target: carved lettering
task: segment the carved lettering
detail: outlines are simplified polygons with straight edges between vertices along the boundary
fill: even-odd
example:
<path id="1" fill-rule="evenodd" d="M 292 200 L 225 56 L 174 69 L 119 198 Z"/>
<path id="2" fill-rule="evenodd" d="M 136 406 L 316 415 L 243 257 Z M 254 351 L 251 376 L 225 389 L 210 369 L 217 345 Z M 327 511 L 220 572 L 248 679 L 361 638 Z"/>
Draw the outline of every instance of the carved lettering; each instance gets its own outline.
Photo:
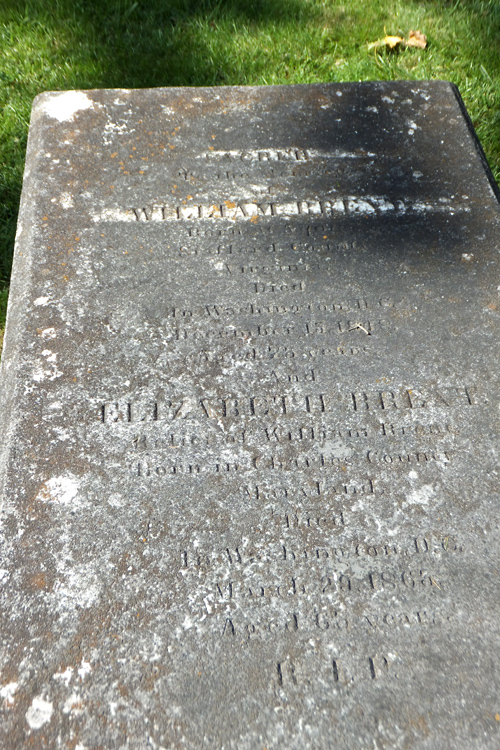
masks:
<path id="1" fill-rule="evenodd" d="M 339 541 L 335 546 L 330 544 L 323 546 L 312 545 L 303 547 L 295 537 L 288 542 L 288 533 L 294 535 L 298 532 L 311 530 L 315 532 L 322 529 L 344 531 L 346 524 L 346 515 L 344 511 L 337 511 L 328 515 L 318 516 L 318 511 L 284 511 L 273 509 L 270 519 L 273 523 L 278 524 L 287 535 L 285 543 L 260 546 L 225 548 L 210 551 L 195 549 L 182 550 L 180 554 L 180 568 L 205 569 L 214 569 L 222 565 L 241 570 L 243 566 L 250 565 L 257 560 L 274 564 L 279 561 L 286 561 L 288 566 L 294 563 L 315 562 L 321 561 L 325 564 L 343 562 L 376 559 L 380 561 L 393 561 L 424 557 L 440 559 L 444 555 L 463 554 L 463 546 L 451 535 L 417 537 L 402 544 L 384 541 L 380 542 Z M 375 584 L 380 588 L 393 589 L 398 584 L 394 572 L 389 570 L 383 570 L 379 573 L 373 573 L 370 588 Z M 335 580 L 323 577 L 316 585 L 324 593 L 335 585 Z M 434 586 L 424 570 L 424 584 Z M 406 572 L 406 586 L 416 579 Z M 378 581 L 373 575 L 379 576 Z"/>
<path id="2" fill-rule="evenodd" d="M 476 404 L 476 388 L 472 386 L 435 388 L 424 393 L 415 389 L 395 390 L 362 391 L 351 393 L 353 411 L 381 410 L 390 412 L 396 410 L 430 408 L 449 408 L 455 406 L 472 406 Z"/>
<path id="3" fill-rule="evenodd" d="M 368 451 L 366 455 L 368 462 L 374 464 L 392 465 L 425 464 L 430 462 L 449 463 L 452 459 L 452 453 L 449 451 L 420 450 L 415 452 L 386 454 L 380 451 Z"/>
<path id="4" fill-rule="evenodd" d="M 262 217 L 266 218 L 283 216 L 288 217 L 303 215 L 344 216 L 374 216 L 382 214 L 409 215 L 421 215 L 437 213 L 444 214 L 452 214 L 470 211 L 470 207 L 465 203 L 457 201 L 443 202 L 433 199 L 423 201 L 397 200 L 392 202 L 381 196 L 351 196 L 339 197 L 334 200 L 327 199 L 278 202 L 259 202 L 251 199 L 235 202 L 229 197 L 216 204 L 190 204 L 180 205 L 150 204 L 144 207 L 109 211 L 105 209 L 96 219 L 118 221 L 166 221 L 202 219 L 222 219 L 257 220 Z"/>

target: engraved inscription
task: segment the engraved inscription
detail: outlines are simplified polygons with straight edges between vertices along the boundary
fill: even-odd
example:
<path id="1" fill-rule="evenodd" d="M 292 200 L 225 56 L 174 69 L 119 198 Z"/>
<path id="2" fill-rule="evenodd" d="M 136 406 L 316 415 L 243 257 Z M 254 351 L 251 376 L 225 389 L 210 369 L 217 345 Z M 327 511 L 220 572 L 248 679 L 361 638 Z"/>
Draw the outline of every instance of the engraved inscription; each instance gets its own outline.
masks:
<path id="1" fill-rule="evenodd" d="M 246 220 L 256 222 L 261 218 L 278 217 L 290 218 L 308 215 L 337 216 L 385 215 L 392 213 L 398 216 L 432 214 L 452 214 L 471 211 L 467 203 L 455 201 L 445 197 L 439 200 L 429 199 L 414 201 L 404 198 L 392 202 L 384 196 L 341 196 L 319 200 L 307 200 L 275 202 L 259 202 L 252 200 L 235 202 L 229 198 L 221 202 L 209 204 L 198 204 L 174 205 L 154 203 L 144 206 L 120 209 L 105 209 L 94 217 L 94 221 L 170 221 L 204 219 L 219 219 Z"/>
<path id="2" fill-rule="evenodd" d="M 223 398 L 172 398 L 164 397 L 160 400 L 120 401 L 102 403 L 97 412 L 97 418 L 103 423 L 158 421 L 172 421 L 190 416 L 217 419 L 245 419 L 251 417 L 283 417 L 287 415 L 335 413 L 339 407 L 348 412 L 385 411 L 393 412 L 436 408 L 444 410 L 465 407 L 474 407 L 477 403 L 477 389 L 473 386 L 456 386 L 440 388 L 422 389 L 373 390 L 331 393 L 287 394 L 244 396 L 234 396 Z"/>
<path id="3" fill-rule="evenodd" d="M 450 534 L 437 536 L 415 537 L 404 544 L 391 541 L 375 542 L 371 543 L 357 540 L 345 541 L 335 546 L 300 548 L 288 544 L 268 545 L 263 548 L 253 547 L 239 547 L 208 551 L 197 549 L 183 550 L 180 554 L 180 567 L 207 570 L 223 565 L 249 565 L 258 560 L 272 563 L 277 560 L 297 561 L 302 560 L 331 560 L 335 561 L 380 559 L 384 560 L 397 558 L 406 559 L 418 556 L 440 556 L 444 554 L 463 553 L 463 546 Z M 345 512 L 341 510 L 326 517 L 319 516 L 313 511 L 283 512 L 273 509 L 270 522 L 278 526 L 281 530 L 302 531 L 312 528 L 317 531 L 322 529 L 343 531 L 346 525 Z M 155 533 L 161 533 L 159 527 Z"/>

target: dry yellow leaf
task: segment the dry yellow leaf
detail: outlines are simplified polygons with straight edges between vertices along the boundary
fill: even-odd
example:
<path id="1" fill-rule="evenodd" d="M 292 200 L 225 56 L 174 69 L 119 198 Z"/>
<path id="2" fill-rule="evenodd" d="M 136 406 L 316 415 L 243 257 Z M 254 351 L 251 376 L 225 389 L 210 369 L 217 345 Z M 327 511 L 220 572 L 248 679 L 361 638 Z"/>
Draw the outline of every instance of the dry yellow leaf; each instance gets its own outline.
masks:
<path id="1" fill-rule="evenodd" d="M 419 31 L 410 30 L 408 37 L 408 40 L 405 41 L 405 46 L 410 47 L 414 47 L 422 49 L 425 49 L 427 45 L 427 39 L 425 35 Z"/>
<path id="2" fill-rule="evenodd" d="M 400 46 L 407 47 L 413 47 L 423 49 L 425 49 L 427 45 L 427 38 L 423 33 L 417 30 L 410 30 L 407 40 L 399 36 L 388 35 L 374 42 L 372 42 L 367 45 L 368 49 L 375 49 L 383 47 L 390 51 L 397 50 Z"/>
<path id="3" fill-rule="evenodd" d="M 387 36 L 383 39 L 384 43 L 389 49 L 393 49 L 399 45 L 403 40 L 401 37 L 397 36 Z"/>
<path id="4" fill-rule="evenodd" d="M 385 46 L 387 48 L 391 50 L 395 49 L 397 46 L 403 42 L 402 38 L 398 36 L 385 36 L 384 38 L 368 44 L 368 49 L 371 49 Z"/>

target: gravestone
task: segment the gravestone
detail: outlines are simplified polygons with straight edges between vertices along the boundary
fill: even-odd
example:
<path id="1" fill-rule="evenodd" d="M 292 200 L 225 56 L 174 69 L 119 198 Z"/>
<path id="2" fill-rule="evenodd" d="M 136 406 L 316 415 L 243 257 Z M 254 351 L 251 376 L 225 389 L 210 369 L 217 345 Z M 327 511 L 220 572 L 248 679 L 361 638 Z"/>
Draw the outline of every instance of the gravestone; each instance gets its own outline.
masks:
<path id="1" fill-rule="evenodd" d="M 129 748 L 495 748 L 500 744 L 499 531 L 498 439 L 499 207 L 494 183 L 456 89 L 444 82 L 388 82 L 254 88 L 106 90 L 41 94 L 33 108 L 2 369 L 1 700 L 1 747 Z"/>

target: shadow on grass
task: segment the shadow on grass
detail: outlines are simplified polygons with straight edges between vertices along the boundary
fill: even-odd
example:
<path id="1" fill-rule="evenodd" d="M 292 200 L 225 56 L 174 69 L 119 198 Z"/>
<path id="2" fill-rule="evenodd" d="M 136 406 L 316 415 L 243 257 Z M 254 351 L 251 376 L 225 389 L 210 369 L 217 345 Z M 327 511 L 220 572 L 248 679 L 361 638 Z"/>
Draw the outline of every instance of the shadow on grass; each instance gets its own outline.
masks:
<path id="1" fill-rule="evenodd" d="M 259 27 L 270 25 L 284 27 L 313 21 L 313 14 L 307 0 L 205 0 L 118 0 L 104 1 L 35 0 L 26 4 L 24 17 L 30 24 L 39 23 L 51 31 L 60 55 L 71 60 L 76 69 L 68 71 L 67 82 L 80 87 L 137 87 L 215 85 L 232 82 L 235 74 L 247 70 L 247 76 L 265 68 L 264 56 L 254 61 L 248 70 L 248 59 L 242 60 L 237 70 L 237 51 L 233 43 L 237 34 L 244 27 L 249 35 Z M 4 0 L 13 15 L 19 16 L 19 0 Z M 232 50 L 234 54 L 228 60 L 227 52 Z"/>

